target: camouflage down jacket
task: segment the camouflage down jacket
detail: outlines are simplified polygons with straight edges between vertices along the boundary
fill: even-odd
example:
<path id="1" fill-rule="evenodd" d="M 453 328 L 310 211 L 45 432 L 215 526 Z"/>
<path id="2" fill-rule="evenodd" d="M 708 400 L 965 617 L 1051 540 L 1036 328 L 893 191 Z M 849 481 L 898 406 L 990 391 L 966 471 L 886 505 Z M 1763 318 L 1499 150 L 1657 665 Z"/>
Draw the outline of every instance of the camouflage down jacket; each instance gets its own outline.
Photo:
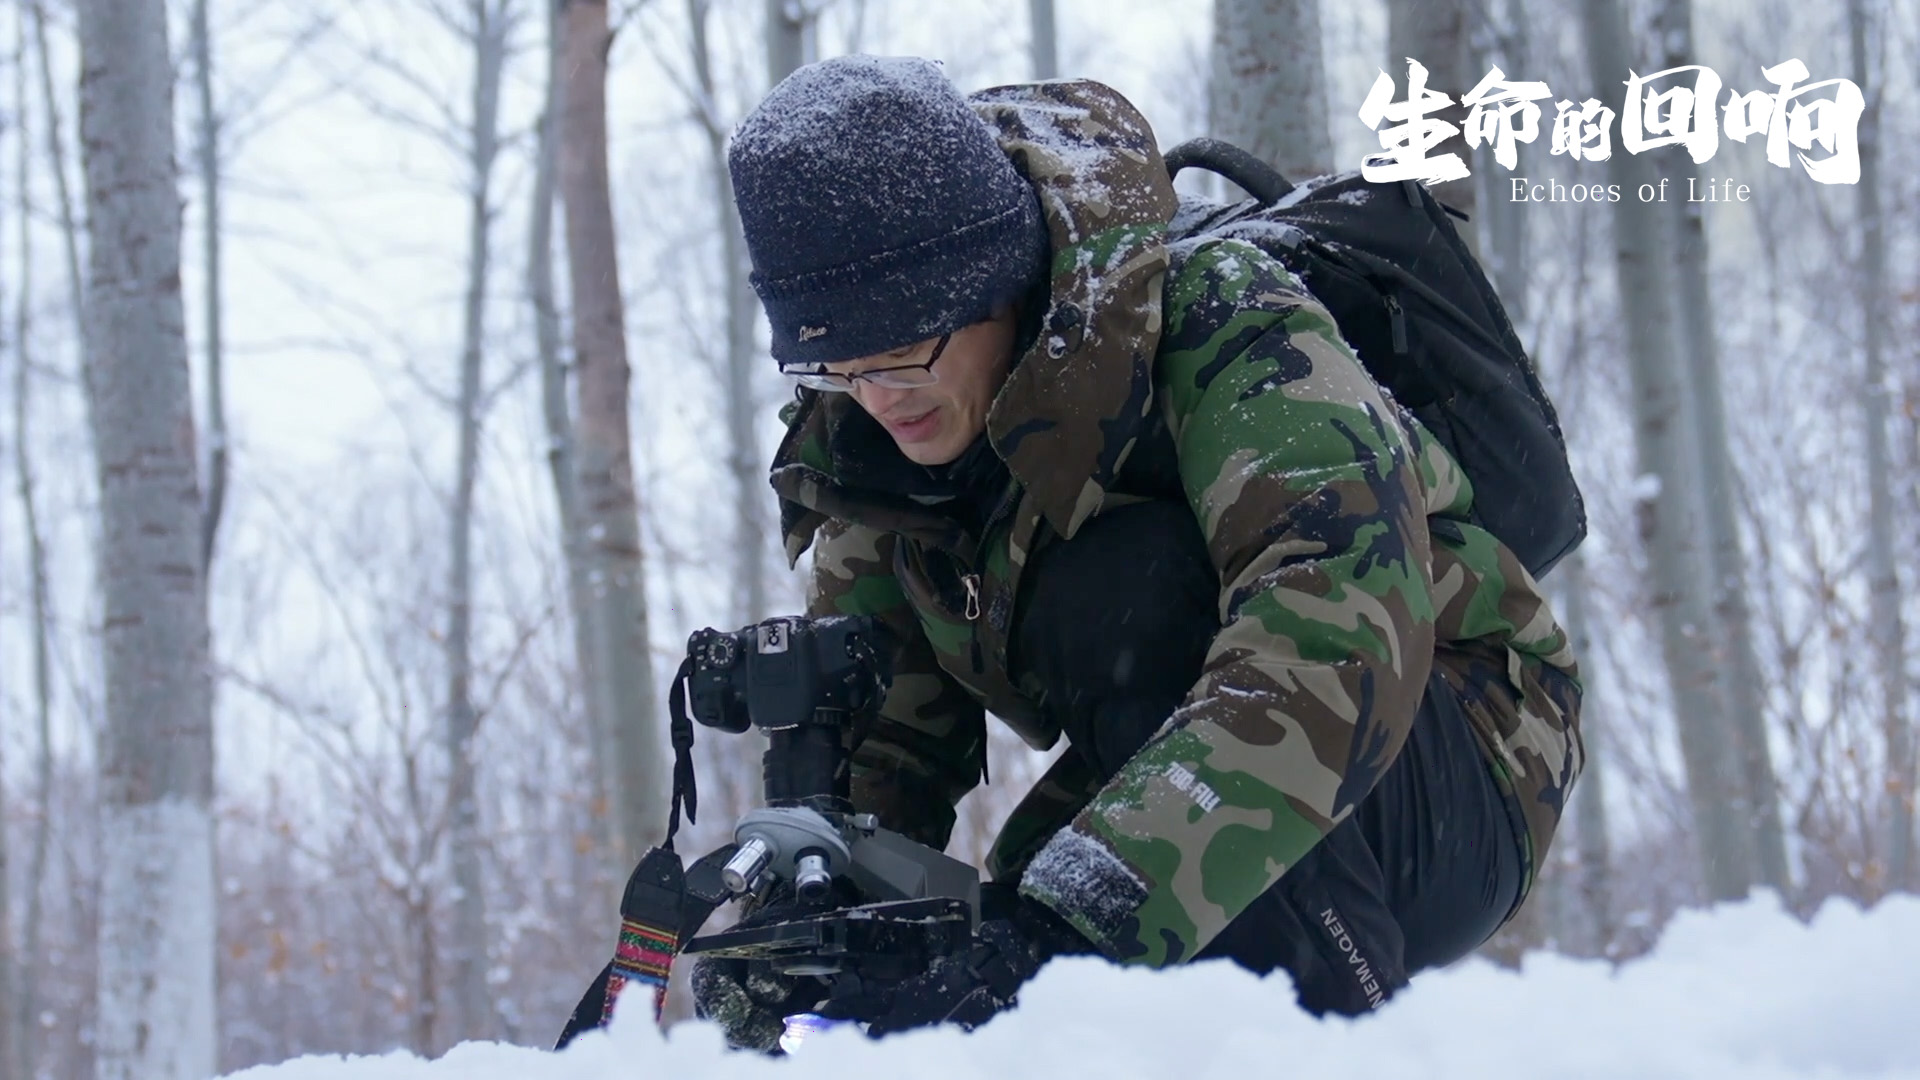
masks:
<path id="1" fill-rule="evenodd" d="M 1574 658 L 1539 589 L 1508 548 L 1463 519 L 1474 496 L 1452 458 L 1371 380 L 1322 307 L 1282 265 L 1239 240 L 1168 237 L 1177 202 L 1146 121 L 1111 88 L 1085 81 L 993 88 L 970 99 L 1040 196 L 1053 245 L 1051 296 L 1036 342 L 1020 357 L 989 411 L 987 433 L 1011 478 L 978 534 L 916 502 L 837 481 L 830 436 L 854 401 L 803 391 L 771 471 L 790 560 L 815 548 L 809 613 L 877 615 L 906 640 L 882 715 L 854 755 L 854 801 L 889 825 L 935 847 L 947 843 L 956 803 L 982 775 L 987 711 L 1042 749 L 1061 734 L 1007 667 L 1008 641 L 1028 554 L 1113 507 L 1153 496 L 1185 500 L 1202 528 L 1220 583 L 1219 630 L 1192 691 L 1149 743 L 1103 786 L 1069 753 L 1017 807 L 995 845 L 989 869 L 1058 912 L 1116 960 L 1159 966 L 1189 959 L 1356 807 L 1399 753 L 1432 670 L 1459 689 L 1496 778 L 1511 795 L 1529 883 L 1582 764 Z M 1152 490 L 1152 472 L 1171 474 L 1171 491 Z M 1156 456 L 1177 464 L 1170 471 L 1145 468 Z"/>

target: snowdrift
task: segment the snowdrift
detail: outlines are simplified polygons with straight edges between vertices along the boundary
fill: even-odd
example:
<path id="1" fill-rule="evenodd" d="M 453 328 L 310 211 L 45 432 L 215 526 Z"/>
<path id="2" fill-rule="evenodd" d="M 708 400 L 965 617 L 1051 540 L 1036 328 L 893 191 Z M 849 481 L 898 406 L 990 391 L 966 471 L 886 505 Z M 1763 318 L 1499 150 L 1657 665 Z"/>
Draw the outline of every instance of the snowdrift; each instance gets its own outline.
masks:
<path id="1" fill-rule="evenodd" d="M 1828 904 L 1808 926 L 1795 921 L 1770 897 L 1677 917 L 1652 955 L 1621 967 L 1534 954 L 1516 974 L 1475 959 L 1425 976 L 1378 1012 L 1357 1020 L 1316 1021 L 1296 1011 L 1285 978 L 1258 979 L 1223 962 L 1158 973 L 1120 969 L 1089 959 L 1062 960 L 1048 967 L 1023 993 L 1021 1007 L 969 1035 L 951 1030 L 918 1032 L 874 1043 L 846 1029 L 824 1033 L 784 1062 L 728 1052 L 712 1025 L 687 1022 L 661 1035 L 641 994 L 620 1011 L 610 1031 L 587 1036 L 561 1054 L 498 1044 L 465 1043 L 432 1062 L 403 1053 L 358 1058 L 307 1058 L 232 1074 L 250 1080 L 598 1080 L 611 1077 L 781 1078 L 785 1080 L 844 1080 L 848 1076 L 951 1080 L 1078 1077 L 1237 1080 L 1253 1077 L 1480 1080 L 1496 1077 L 1774 1080 L 1778 1078 L 1920 1078 L 1920 897 L 1892 898 L 1868 913 L 1842 901 Z"/>

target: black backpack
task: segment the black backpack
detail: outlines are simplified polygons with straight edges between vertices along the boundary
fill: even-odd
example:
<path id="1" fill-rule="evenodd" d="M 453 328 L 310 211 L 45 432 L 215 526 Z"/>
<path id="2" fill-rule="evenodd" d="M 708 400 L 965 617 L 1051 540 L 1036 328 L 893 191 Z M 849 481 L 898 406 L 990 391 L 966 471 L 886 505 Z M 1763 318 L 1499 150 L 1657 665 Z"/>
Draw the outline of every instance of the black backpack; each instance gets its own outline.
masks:
<path id="1" fill-rule="evenodd" d="M 1474 487 L 1473 520 L 1510 547 L 1537 580 L 1579 545 L 1586 533 L 1584 502 L 1572 474 L 1557 414 L 1490 283 L 1440 205 L 1419 182 L 1373 183 L 1354 172 L 1315 178 L 1296 188 L 1254 155 L 1216 139 L 1194 139 L 1164 155 L 1170 175 L 1195 165 L 1223 175 L 1253 196 L 1230 205 L 1183 197 L 1169 240 L 1205 235 L 1248 240 L 1292 269 L 1330 313 L 1370 373 L 1452 453 Z"/>

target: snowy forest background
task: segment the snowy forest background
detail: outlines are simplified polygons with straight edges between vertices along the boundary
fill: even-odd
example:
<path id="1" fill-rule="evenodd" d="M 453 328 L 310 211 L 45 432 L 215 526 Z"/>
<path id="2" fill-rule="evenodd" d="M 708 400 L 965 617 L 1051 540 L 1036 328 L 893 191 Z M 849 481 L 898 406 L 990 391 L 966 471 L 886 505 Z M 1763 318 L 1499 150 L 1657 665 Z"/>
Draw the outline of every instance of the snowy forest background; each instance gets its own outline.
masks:
<path id="1" fill-rule="evenodd" d="M 311 1052 L 438 1051 L 469 1037 L 547 1044 L 611 945 L 618 883 L 664 824 L 664 688 L 690 631 L 798 609 L 801 587 L 776 550 L 764 473 L 785 388 L 767 360 L 724 185 L 724 135 L 775 79 L 803 60 L 855 51 L 932 55 L 964 90 L 1054 73 L 1108 81 L 1143 107 L 1165 146 L 1208 132 L 1261 149 L 1293 176 L 1353 166 L 1379 143 L 1354 115 L 1377 73 L 1419 58 L 1456 97 L 1494 63 L 1565 98 L 1618 100 L 1625 73 L 1703 62 L 1743 93 L 1789 56 L 1865 91 L 1860 184 L 1825 186 L 1736 142 L 1697 168 L 1676 150 L 1592 163 L 1548 155 L 1545 131 L 1510 173 L 1482 155 L 1441 198 L 1473 210 L 1473 237 L 1559 405 L 1591 516 L 1588 543 L 1548 579 L 1584 648 L 1588 774 L 1533 901 L 1487 950 L 1507 960 L 1532 947 L 1623 959 L 1645 950 L 1675 909 L 1772 886 L 1796 909 L 1914 889 L 1912 689 L 1920 314 L 1920 17 L 1912 0 L 1397 0 L 1319 5 L 1315 0 L 975 0 L 929 8 L 896 0 L 102 0 L 11 0 L 0 22 L 0 467 L 0 1076 L 205 1075 Z M 1566 184 L 1729 176 L 1753 193 L 1739 204 L 1513 203 L 1506 185 L 1516 175 Z M 680 850 L 711 848 L 757 793 L 757 747 L 702 731 L 702 818 Z M 967 797 L 953 851 L 975 858 L 1043 762 L 996 734 L 990 785 Z M 159 300 L 140 306 L 125 266 L 142 267 Z M 141 1020 L 168 1034 L 159 1051 L 130 1034 Z"/>

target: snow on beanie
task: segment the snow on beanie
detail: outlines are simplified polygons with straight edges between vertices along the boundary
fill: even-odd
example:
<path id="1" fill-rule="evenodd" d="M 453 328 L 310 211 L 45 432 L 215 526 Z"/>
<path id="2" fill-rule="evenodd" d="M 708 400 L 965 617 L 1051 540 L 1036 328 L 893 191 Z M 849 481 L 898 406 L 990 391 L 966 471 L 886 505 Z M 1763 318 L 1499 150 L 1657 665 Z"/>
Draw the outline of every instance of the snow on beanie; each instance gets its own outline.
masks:
<path id="1" fill-rule="evenodd" d="M 805 65 L 783 81 L 739 124 L 729 145 L 728 165 L 753 268 L 751 280 L 772 325 L 772 356 L 781 363 L 825 363 L 865 356 L 952 332 L 988 317 L 996 303 L 1024 294 L 1043 275 L 1049 241 L 1036 194 L 1002 150 L 988 127 L 934 63 L 922 59 L 848 56 Z"/>

